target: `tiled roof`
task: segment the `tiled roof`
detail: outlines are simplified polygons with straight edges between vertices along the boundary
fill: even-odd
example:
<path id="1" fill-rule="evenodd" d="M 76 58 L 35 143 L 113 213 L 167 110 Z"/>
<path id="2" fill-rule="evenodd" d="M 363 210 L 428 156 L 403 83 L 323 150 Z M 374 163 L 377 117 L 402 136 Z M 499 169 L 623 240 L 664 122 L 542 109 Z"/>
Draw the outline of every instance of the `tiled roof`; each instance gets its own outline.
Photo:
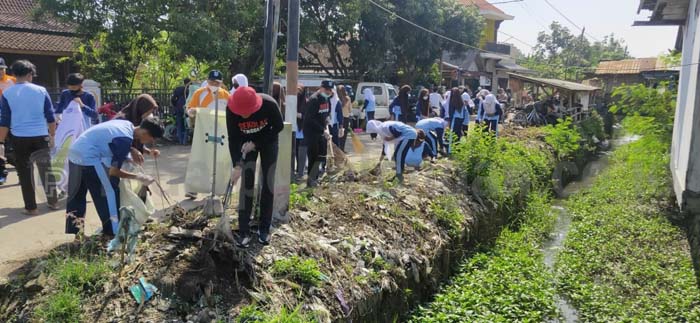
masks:
<path id="1" fill-rule="evenodd" d="M 27 32 L 0 30 L 0 52 L 4 51 L 13 52 L 37 52 L 47 54 L 70 55 L 73 51 L 77 38 L 68 36 Z"/>
<path id="2" fill-rule="evenodd" d="M 658 70 L 663 70 L 666 68 L 664 63 L 656 58 L 651 58 L 630 59 L 615 61 L 606 61 L 600 62 L 596 69 L 595 74 L 599 75 L 610 74 L 638 74 L 644 72 Z"/>
<path id="3" fill-rule="evenodd" d="M 72 24 L 62 22 L 48 15 L 44 15 L 36 20 L 34 16 L 34 11 L 37 5 L 37 0 L 0 0 L 0 50 L 10 50 L 16 52 L 26 51 L 59 54 L 68 54 L 73 51 L 77 38 L 72 37 L 75 33 L 75 28 Z"/>
<path id="4" fill-rule="evenodd" d="M 468 6 L 476 6 L 479 10 L 482 15 L 489 19 L 502 20 L 512 20 L 513 16 L 507 14 L 500 9 L 494 5 L 485 0 L 458 0 L 457 2 L 463 5 Z"/>

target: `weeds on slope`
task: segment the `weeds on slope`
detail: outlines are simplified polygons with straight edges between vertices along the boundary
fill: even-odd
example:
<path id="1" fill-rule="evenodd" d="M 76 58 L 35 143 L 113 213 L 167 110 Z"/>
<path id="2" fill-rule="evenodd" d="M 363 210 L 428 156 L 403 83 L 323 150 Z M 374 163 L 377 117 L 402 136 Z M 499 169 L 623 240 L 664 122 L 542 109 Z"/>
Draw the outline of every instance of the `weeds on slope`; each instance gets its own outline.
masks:
<path id="1" fill-rule="evenodd" d="M 600 322 L 619 321 L 700 322 L 700 293 L 697 289 L 686 238 L 682 230 L 669 222 L 663 212 L 670 196 L 668 142 L 656 132 L 649 132 L 643 139 L 616 151 L 609 168 L 589 190 L 572 198 L 568 203 L 569 210 L 573 217 L 573 224 L 555 266 L 559 290 L 569 297 L 574 305 L 578 307 L 582 321 Z M 631 120 L 639 121 L 641 117 L 635 117 Z"/>

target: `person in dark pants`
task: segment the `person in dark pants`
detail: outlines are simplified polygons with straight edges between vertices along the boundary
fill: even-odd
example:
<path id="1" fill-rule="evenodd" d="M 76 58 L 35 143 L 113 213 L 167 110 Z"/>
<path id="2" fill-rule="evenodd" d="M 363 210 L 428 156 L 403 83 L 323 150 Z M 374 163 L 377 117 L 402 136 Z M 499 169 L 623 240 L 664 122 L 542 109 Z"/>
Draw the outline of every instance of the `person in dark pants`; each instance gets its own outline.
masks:
<path id="1" fill-rule="evenodd" d="M 448 154 L 451 153 L 453 145 L 460 142 L 463 135 L 463 128 L 464 121 L 468 116 L 468 112 L 464 105 L 459 89 L 455 88 L 451 91 L 449 102 L 448 101 L 449 111 L 446 118 L 450 124 L 450 129 L 454 135 L 450 134 L 448 148 Z"/>
<path id="2" fill-rule="evenodd" d="M 53 145 L 56 128 L 56 123 L 53 106 L 50 98 L 45 88 L 31 83 L 36 72 L 36 68 L 31 62 L 24 60 L 19 60 L 12 65 L 12 69 L 17 79 L 17 84 L 4 91 L 0 100 L 0 158 L 5 158 L 5 148 L 4 144 L 9 132 L 12 131 L 12 139 L 15 150 L 15 161 L 25 207 L 23 213 L 27 215 L 38 215 L 33 176 L 33 164 L 37 164 L 48 202 L 48 208 L 58 210 L 58 198 L 56 186 L 56 176 L 50 170 L 50 149 Z"/>
<path id="3" fill-rule="evenodd" d="M 58 104 L 55 110 L 55 113 L 59 121 L 61 120 L 60 116 L 72 101 L 79 104 L 82 112 L 83 112 L 85 129 L 91 128 L 94 120 L 98 120 L 98 115 L 95 97 L 90 93 L 83 90 L 84 75 L 78 73 L 73 73 L 68 75 L 66 81 L 68 88 L 61 93 Z"/>
<path id="4" fill-rule="evenodd" d="M 352 109 L 352 101 L 348 95 L 345 86 L 342 85 L 338 87 L 337 93 L 340 100 L 340 104 L 342 105 L 342 120 L 341 129 L 339 132 L 340 141 L 339 143 L 339 147 L 343 152 L 347 151 L 345 149 L 348 135 L 352 130 L 352 121 L 351 117 Z"/>
<path id="5" fill-rule="evenodd" d="M 242 248 L 247 248 L 251 239 L 249 223 L 253 212 L 253 200 L 255 193 L 255 179 L 258 155 L 261 161 L 262 187 L 260 194 L 260 224 L 258 234 L 258 241 L 263 245 L 268 245 L 269 241 L 272 218 L 275 176 L 275 164 L 277 160 L 279 144 L 279 134 L 283 128 L 283 119 L 277 101 L 269 95 L 256 93 L 253 87 L 241 87 L 230 97 L 226 116 L 229 141 L 229 146 L 232 162 L 235 166 L 232 178 L 235 183 L 242 175 L 242 180 L 239 204 L 239 237 L 236 245 Z"/>
<path id="6" fill-rule="evenodd" d="M 404 181 L 403 173 L 405 166 L 407 154 L 409 150 L 413 147 L 418 136 L 418 132 L 412 127 L 401 122 L 393 121 L 382 122 L 375 120 L 373 120 L 368 123 L 367 132 L 378 134 L 383 140 L 385 146 L 392 143 L 395 144 L 395 148 L 393 156 L 396 166 L 396 179 L 401 183 Z M 386 155 L 386 147 L 383 147 L 380 159 L 380 164 Z"/>
<path id="7" fill-rule="evenodd" d="M 188 78 L 183 79 L 183 86 L 177 87 L 173 92 L 171 99 L 171 105 L 173 109 L 172 113 L 174 114 L 176 120 L 176 124 L 177 138 L 179 144 L 184 145 L 187 143 L 188 134 L 185 123 L 185 109 L 186 99 L 189 94 L 189 85 L 192 81 Z"/>
<path id="8" fill-rule="evenodd" d="M 306 109 L 306 95 L 303 87 L 299 86 L 297 97 L 297 125 L 298 129 L 296 132 L 296 144 L 295 146 L 296 150 L 295 154 L 296 158 L 296 174 L 295 178 L 297 182 L 301 181 L 305 173 L 307 157 L 307 147 L 304 138 L 303 129 L 303 121 Z"/>
<path id="9" fill-rule="evenodd" d="M 365 88 L 363 92 L 364 98 L 364 104 L 362 109 L 366 114 L 366 122 L 368 123 L 374 119 L 376 107 L 376 98 L 374 95 L 372 88 Z M 371 134 L 371 140 L 375 140 L 378 134 Z"/>
<path id="10" fill-rule="evenodd" d="M 162 137 L 164 132 L 163 128 L 153 119 L 144 119 L 139 127 L 135 127 L 129 120 L 112 120 L 92 127 L 82 134 L 73 144 L 69 150 L 69 192 L 66 210 L 66 233 L 79 235 L 83 229 L 84 218 L 86 211 L 86 196 L 89 191 L 102 224 L 102 233 L 104 237 L 112 238 L 117 231 L 119 219 L 119 184 L 120 178 L 125 178 L 137 180 L 147 186 L 155 180 L 151 177 L 143 174 L 135 174 L 127 172 L 121 169 L 129 154 L 134 140 L 147 144 L 153 143 L 156 139 Z"/>
<path id="11" fill-rule="evenodd" d="M 318 185 L 319 174 L 321 165 L 324 162 L 327 151 L 327 143 L 331 138 L 330 132 L 328 128 L 329 122 L 329 115 L 331 110 L 330 103 L 330 99 L 333 94 L 334 82 L 330 80 L 324 80 L 319 91 L 312 95 L 307 104 L 306 114 L 304 118 L 304 123 L 303 130 L 308 152 L 308 158 L 309 172 L 307 182 L 308 187 L 314 187 Z"/>

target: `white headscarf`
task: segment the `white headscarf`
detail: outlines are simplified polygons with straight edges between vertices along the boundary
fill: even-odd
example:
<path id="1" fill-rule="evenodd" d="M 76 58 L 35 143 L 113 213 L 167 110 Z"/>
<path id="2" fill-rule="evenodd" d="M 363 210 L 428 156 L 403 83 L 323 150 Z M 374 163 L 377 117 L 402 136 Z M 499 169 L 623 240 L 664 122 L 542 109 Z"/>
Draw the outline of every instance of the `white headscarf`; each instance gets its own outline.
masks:
<path id="1" fill-rule="evenodd" d="M 487 96 L 491 94 L 489 90 L 484 89 L 480 91 L 479 94 L 480 95 L 485 98 Z"/>
<path id="2" fill-rule="evenodd" d="M 330 100 L 331 108 L 331 113 L 330 117 L 331 117 L 332 124 L 336 124 L 339 120 L 336 120 L 337 112 L 337 108 L 338 104 L 340 101 L 336 88 L 333 88 L 332 93 L 333 91 L 333 95 Z"/>
<path id="3" fill-rule="evenodd" d="M 373 102 L 376 102 L 376 99 L 371 88 L 366 88 L 363 90 L 364 98 L 367 101 Z"/>
<path id="4" fill-rule="evenodd" d="M 393 135 L 389 129 L 389 127 L 385 126 L 383 122 L 376 120 L 370 120 L 367 124 L 367 133 L 372 134 L 377 134 L 381 137 L 383 138 L 388 137 L 393 137 Z"/>
<path id="5" fill-rule="evenodd" d="M 245 87 L 249 86 L 248 80 L 246 76 L 243 74 L 238 74 L 233 77 L 232 78 L 232 84 L 235 83 L 239 84 L 239 87 Z M 231 94 L 233 94 L 234 93 L 236 89 L 232 87 L 231 90 Z"/>
<path id="6" fill-rule="evenodd" d="M 495 96 L 492 94 L 488 94 L 485 98 L 483 102 L 484 106 L 484 110 L 488 109 L 486 108 L 489 107 L 495 107 L 496 103 L 497 105 L 497 100 Z"/>

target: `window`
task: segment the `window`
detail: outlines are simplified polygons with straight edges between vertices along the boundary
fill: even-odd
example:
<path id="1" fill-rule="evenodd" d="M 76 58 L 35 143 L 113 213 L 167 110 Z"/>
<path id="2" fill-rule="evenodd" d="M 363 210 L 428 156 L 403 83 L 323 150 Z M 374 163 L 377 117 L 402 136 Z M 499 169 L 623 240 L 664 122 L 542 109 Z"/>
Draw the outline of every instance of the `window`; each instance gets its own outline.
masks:
<path id="1" fill-rule="evenodd" d="M 388 89 L 389 99 L 392 100 L 397 96 L 397 92 L 392 88 L 390 88 Z"/>
<path id="2" fill-rule="evenodd" d="M 364 93 L 365 89 L 370 88 L 373 90 L 373 94 L 376 96 L 383 95 L 382 88 L 378 86 L 368 86 L 362 88 L 361 93 Z"/>

